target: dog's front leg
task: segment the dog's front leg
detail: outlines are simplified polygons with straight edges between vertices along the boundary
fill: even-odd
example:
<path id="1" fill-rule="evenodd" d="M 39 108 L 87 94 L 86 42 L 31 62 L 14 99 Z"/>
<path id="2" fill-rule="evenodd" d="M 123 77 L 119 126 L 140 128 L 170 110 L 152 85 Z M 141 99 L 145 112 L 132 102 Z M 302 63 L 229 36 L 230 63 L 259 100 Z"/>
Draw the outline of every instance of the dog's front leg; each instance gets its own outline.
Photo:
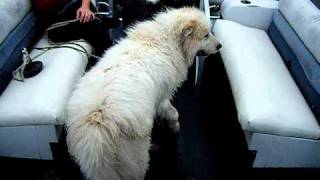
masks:
<path id="1" fill-rule="evenodd" d="M 163 118 L 169 121 L 169 126 L 174 132 L 178 132 L 180 128 L 180 126 L 178 120 L 179 115 L 177 110 L 176 109 L 171 103 L 169 99 L 165 99 L 165 100 L 161 102 L 158 111 L 158 115 Z"/>

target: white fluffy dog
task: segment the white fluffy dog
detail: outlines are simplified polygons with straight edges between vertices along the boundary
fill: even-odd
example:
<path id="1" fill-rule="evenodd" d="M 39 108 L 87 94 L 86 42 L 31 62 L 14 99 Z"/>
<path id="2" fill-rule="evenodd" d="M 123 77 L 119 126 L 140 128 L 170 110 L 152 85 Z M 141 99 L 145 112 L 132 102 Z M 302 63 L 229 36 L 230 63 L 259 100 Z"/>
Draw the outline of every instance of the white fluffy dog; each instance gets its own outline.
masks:
<path id="1" fill-rule="evenodd" d="M 158 115 L 168 120 L 171 128 L 175 131 L 179 131 L 178 112 L 169 101 L 179 85 L 186 79 L 188 69 L 193 62 L 197 52 L 202 50 L 208 54 L 216 53 L 221 46 L 210 33 L 211 26 L 210 22 L 200 10 L 193 8 L 170 9 L 155 16 L 153 20 L 139 23 L 127 31 L 127 37 L 106 52 L 101 61 L 86 74 L 77 85 L 68 105 L 67 138 L 69 151 L 89 179 L 96 180 L 143 180 L 148 166 L 149 157 L 148 150 L 150 146 L 150 138 L 155 116 Z"/>

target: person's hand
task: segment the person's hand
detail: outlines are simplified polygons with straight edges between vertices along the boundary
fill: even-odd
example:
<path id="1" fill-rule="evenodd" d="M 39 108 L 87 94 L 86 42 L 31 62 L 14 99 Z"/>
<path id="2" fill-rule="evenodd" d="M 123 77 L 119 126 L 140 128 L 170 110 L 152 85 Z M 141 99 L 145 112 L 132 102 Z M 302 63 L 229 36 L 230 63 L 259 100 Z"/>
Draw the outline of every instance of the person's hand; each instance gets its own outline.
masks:
<path id="1" fill-rule="evenodd" d="M 91 11 L 89 7 L 83 6 L 81 6 L 77 11 L 77 15 L 76 15 L 77 17 L 76 18 L 82 23 L 86 23 L 94 19 L 95 18 L 95 14 Z"/>

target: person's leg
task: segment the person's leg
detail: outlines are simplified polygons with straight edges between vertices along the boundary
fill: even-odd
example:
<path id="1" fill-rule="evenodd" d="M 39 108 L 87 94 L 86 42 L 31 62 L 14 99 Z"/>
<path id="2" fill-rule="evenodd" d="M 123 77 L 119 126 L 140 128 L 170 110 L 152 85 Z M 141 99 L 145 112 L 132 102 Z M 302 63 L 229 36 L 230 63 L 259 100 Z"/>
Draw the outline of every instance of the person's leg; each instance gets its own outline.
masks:
<path id="1" fill-rule="evenodd" d="M 97 56 L 99 56 L 103 55 L 104 51 L 109 48 L 112 44 L 111 40 L 110 39 L 108 31 L 108 27 L 103 23 L 97 20 L 94 20 L 94 21 L 84 24 L 83 23 L 81 28 L 83 37 L 82 38 L 89 42 L 93 47 L 95 52 L 93 53 Z"/>
<path id="2" fill-rule="evenodd" d="M 81 28 L 82 25 L 78 22 L 73 22 L 63 26 L 52 29 L 48 32 L 48 38 L 52 41 L 57 43 L 60 42 L 67 42 L 69 41 L 81 39 L 83 35 Z M 75 20 L 76 18 L 76 12 L 79 7 L 80 7 L 81 3 L 81 1 L 76 1 L 76 2 L 69 4 L 68 4 L 59 12 L 57 14 L 52 24 L 64 22 L 71 20 Z"/>
<path id="3" fill-rule="evenodd" d="M 81 24 L 77 22 L 73 23 L 72 23 L 65 26 L 56 28 L 49 31 L 48 32 L 48 38 L 53 42 L 57 43 L 62 42 L 66 42 L 83 38 L 83 33 L 81 29 Z"/>

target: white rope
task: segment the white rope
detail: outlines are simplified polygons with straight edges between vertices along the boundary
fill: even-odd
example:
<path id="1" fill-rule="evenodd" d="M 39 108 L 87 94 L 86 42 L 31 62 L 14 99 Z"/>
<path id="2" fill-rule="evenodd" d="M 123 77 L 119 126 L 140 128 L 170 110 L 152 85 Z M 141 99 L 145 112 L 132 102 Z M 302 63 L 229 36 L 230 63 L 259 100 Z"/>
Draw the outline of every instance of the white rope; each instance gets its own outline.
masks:
<path id="1" fill-rule="evenodd" d="M 100 57 L 90 54 L 88 52 L 82 45 L 75 43 L 78 42 L 85 42 L 80 40 L 78 41 L 74 41 L 63 43 L 57 43 L 53 45 L 46 46 L 40 47 L 35 47 L 33 48 L 39 50 L 43 52 L 41 52 L 33 57 L 34 58 L 31 58 L 26 48 L 25 47 L 22 51 L 23 57 L 23 61 L 22 65 L 12 72 L 13 76 L 13 80 L 14 79 L 18 81 L 22 81 L 22 83 L 25 79 L 24 75 L 24 71 L 27 65 L 39 57 L 44 54 L 48 51 L 52 49 L 65 48 L 69 48 L 78 51 L 78 52 L 86 54 L 87 58 L 93 57 L 99 59 Z M 69 45 L 75 45 L 79 48 L 75 47 Z"/>
<path id="2" fill-rule="evenodd" d="M 72 20 L 68 20 L 60 22 L 55 23 L 49 26 L 46 30 L 46 32 L 53 29 L 60 27 L 65 26 L 72 23 L 79 21 L 79 19 L 74 19 Z"/>
<path id="3" fill-rule="evenodd" d="M 25 77 L 24 78 L 24 73 L 23 73 L 25 69 L 25 68 L 31 61 L 31 59 L 28 52 L 26 48 L 23 48 L 22 52 L 23 56 L 23 64 L 14 71 L 12 72 L 13 74 L 13 78 L 18 81 L 24 81 Z"/>
<path id="4" fill-rule="evenodd" d="M 50 30 L 60 27 L 62 27 L 68 25 L 72 23 L 78 22 L 80 20 L 78 19 L 71 19 L 73 20 L 68 20 L 55 23 L 51 25 L 45 30 L 46 32 L 46 33 Z M 102 21 L 99 17 L 95 16 L 95 19 L 99 21 L 99 22 L 103 22 Z M 95 15 L 99 14 L 103 14 L 101 13 L 94 13 Z"/>

